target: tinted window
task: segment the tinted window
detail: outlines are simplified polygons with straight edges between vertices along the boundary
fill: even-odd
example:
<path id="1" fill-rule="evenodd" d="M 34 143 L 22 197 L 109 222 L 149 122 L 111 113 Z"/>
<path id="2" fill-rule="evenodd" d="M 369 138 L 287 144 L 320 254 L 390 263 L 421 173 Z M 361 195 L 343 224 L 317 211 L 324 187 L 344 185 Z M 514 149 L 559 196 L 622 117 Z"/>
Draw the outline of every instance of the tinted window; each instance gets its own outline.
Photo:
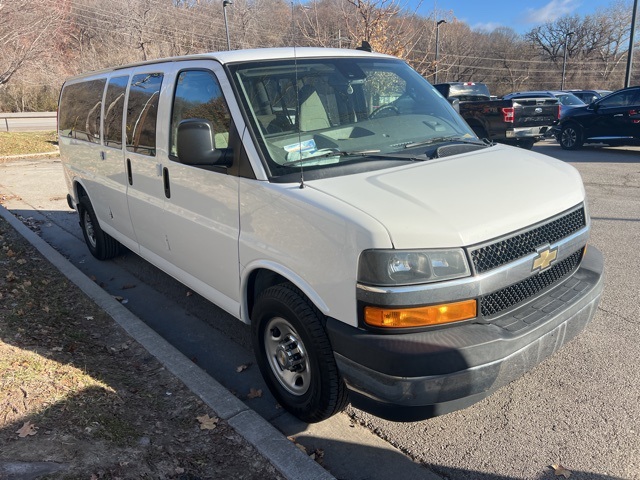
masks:
<path id="1" fill-rule="evenodd" d="M 99 143 L 100 137 L 101 111 L 102 98 L 106 79 L 99 79 L 64 86 L 59 107 L 59 128 L 61 136 L 70 137 L 95 143 Z"/>
<path id="2" fill-rule="evenodd" d="M 216 149 L 228 148 L 228 139 L 230 124 L 230 115 L 219 84 L 212 72 L 199 70 L 181 72 L 178 77 L 174 100 L 171 127 L 171 142 L 170 151 L 171 155 L 177 156 L 177 131 L 179 123 L 183 120 L 193 118 L 199 118 L 211 121 L 215 134 L 215 145 Z"/>
<path id="3" fill-rule="evenodd" d="M 599 103 L 600 107 L 612 107 L 627 106 L 636 105 L 638 102 L 638 93 L 640 90 L 626 90 L 609 96 L 604 99 Z"/>
<path id="4" fill-rule="evenodd" d="M 124 100 L 129 76 L 123 76 L 110 79 L 107 89 L 105 100 L 104 127 L 104 144 L 111 147 L 122 148 L 122 127 L 124 108 Z"/>
<path id="5" fill-rule="evenodd" d="M 142 74 L 133 77 L 130 89 L 127 110 L 126 136 L 127 150 L 142 154 L 155 156 L 156 142 L 156 131 L 157 111 L 163 75 L 158 73 Z"/>

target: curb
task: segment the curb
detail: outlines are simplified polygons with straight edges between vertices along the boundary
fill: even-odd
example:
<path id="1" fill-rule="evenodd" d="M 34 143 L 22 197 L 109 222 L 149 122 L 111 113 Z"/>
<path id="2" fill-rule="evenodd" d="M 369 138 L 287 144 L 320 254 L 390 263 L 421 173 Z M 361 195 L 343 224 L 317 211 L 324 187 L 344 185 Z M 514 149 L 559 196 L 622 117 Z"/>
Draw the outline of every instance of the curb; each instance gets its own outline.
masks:
<path id="1" fill-rule="evenodd" d="M 174 375 L 178 378 L 196 395 L 214 411 L 216 415 L 224 420 L 265 457 L 288 480 L 335 480 L 334 476 L 305 454 L 274 427 L 191 361 L 163 338 L 86 276 L 51 246 L 17 219 L 0 204 L 0 215 L 56 268 L 87 295 L 129 334 Z"/>

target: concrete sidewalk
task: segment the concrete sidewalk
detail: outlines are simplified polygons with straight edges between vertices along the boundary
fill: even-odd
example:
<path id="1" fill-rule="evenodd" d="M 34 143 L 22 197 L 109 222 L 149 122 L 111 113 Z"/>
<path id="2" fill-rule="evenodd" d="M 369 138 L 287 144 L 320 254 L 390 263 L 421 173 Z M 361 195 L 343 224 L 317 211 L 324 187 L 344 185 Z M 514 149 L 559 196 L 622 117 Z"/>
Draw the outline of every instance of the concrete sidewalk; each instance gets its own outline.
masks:
<path id="1" fill-rule="evenodd" d="M 264 456 L 285 478 L 293 480 L 327 480 L 335 478 L 303 452 L 274 427 L 232 394 L 224 387 L 201 369 L 105 291 L 97 285 L 3 207 L 0 205 L 0 215 L 7 221 L 55 267 L 109 315 L 135 340 L 140 344 L 216 413 L 217 416 L 224 420 Z"/>

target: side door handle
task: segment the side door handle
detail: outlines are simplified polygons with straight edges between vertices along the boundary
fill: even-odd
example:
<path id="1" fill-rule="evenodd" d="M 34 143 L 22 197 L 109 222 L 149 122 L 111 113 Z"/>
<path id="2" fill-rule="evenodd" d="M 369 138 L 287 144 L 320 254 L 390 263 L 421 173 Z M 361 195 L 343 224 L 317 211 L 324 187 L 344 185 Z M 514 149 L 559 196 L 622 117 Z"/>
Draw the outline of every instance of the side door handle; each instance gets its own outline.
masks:
<path id="1" fill-rule="evenodd" d="M 167 167 L 164 167 L 162 173 L 163 179 L 164 191 L 166 198 L 170 198 L 171 196 L 170 188 L 169 171 Z"/>
<path id="2" fill-rule="evenodd" d="M 129 158 L 128 157 L 126 161 L 127 175 L 129 185 L 133 185 L 132 173 L 131 162 Z"/>

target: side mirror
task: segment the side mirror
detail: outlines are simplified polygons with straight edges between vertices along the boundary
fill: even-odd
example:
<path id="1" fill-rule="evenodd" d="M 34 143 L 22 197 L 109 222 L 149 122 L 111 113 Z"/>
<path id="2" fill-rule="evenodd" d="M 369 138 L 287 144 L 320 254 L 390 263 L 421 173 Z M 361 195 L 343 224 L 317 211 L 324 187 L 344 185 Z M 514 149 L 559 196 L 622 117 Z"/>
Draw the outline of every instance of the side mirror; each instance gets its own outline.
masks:
<path id="1" fill-rule="evenodd" d="M 453 108 L 457 111 L 456 112 L 460 113 L 460 106 L 459 108 L 460 100 L 457 98 L 450 98 L 448 99 Z"/>
<path id="2" fill-rule="evenodd" d="M 588 109 L 593 110 L 596 114 L 599 108 L 599 103 L 597 103 L 594 101 L 588 105 Z"/>
<path id="3" fill-rule="evenodd" d="M 215 144 L 215 132 L 212 124 L 208 120 L 197 118 L 192 118 L 181 121 L 178 126 L 177 139 L 177 148 L 178 158 L 180 162 L 187 165 L 204 166 L 230 166 L 232 162 L 232 158 L 230 149 L 216 149 Z"/>

